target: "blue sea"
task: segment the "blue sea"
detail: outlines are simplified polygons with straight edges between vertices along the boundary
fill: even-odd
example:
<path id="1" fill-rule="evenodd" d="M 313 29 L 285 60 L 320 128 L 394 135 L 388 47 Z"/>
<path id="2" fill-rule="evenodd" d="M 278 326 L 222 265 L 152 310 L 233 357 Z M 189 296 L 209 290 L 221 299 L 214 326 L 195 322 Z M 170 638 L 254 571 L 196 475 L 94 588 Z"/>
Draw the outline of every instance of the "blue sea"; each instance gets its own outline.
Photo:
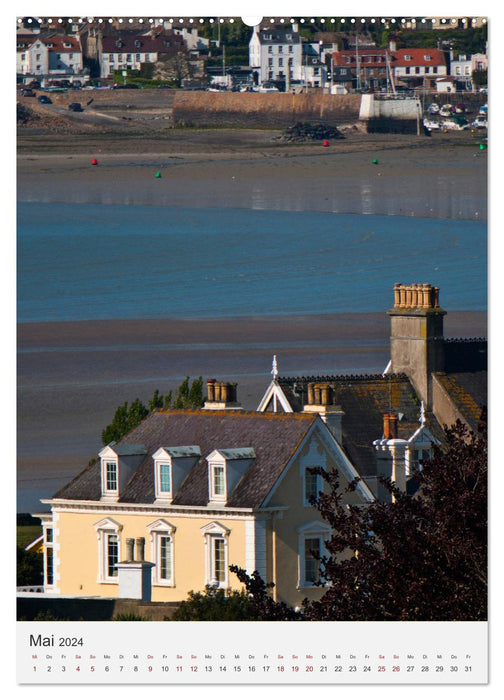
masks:
<path id="1" fill-rule="evenodd" d="M 393 283 L 427 282 L 441 287 L 441 305 L 447 309 L 474 310 L 487 309 L 487 224 L 481 221 L 311 212 L 205 208 L 198 209 L 144 206 L 19 202 L 18 207 L 18 322 L 151 318 L 208 318 L 350 312 L 381 312 L 390 306 Z"/>

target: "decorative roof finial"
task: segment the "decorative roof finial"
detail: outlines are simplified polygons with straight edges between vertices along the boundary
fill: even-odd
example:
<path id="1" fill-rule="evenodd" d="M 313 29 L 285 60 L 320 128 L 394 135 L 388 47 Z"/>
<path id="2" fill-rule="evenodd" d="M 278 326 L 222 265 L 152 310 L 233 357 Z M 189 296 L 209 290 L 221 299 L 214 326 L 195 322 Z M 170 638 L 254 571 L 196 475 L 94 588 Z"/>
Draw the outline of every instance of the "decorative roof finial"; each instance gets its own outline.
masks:
<path id="1" fill-rule="evenodd" d="M 424 427 L 426 420 L 425 416 L 425 412 L 424 403 L 422 399 L 420 407 L 420 419 L 419 421 L 422 428 Z"/>
<path id="2" fill-rule="evenodd" d="M 274 380 L 276 380 L 278 376 L 278 369 L 277 356 L 275 355 L 273 356 L 272 369 L 271 373 L 272 375 Z"/>

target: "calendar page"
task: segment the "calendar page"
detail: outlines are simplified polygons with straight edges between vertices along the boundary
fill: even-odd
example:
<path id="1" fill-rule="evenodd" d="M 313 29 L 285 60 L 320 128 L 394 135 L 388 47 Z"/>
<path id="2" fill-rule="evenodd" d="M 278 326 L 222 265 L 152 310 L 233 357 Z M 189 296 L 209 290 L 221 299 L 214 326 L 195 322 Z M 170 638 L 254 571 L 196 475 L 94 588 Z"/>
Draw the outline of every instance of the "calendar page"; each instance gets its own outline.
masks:
<path id="1" fill-rule="evenodd" d="M 17 503 L 16 510 L 16 660 L 18 688 L 29 693 L 55 685 L 268 686 L 293 685 L 484 686 L 488 685 L 487 322 L 489 17 L 461 8 L 437 15 L 415 7 L 313 7 L 284 3 L 252 8 L 205 2 L 204 9 L 193 5 L 97 8 L 16 14 Z"/>

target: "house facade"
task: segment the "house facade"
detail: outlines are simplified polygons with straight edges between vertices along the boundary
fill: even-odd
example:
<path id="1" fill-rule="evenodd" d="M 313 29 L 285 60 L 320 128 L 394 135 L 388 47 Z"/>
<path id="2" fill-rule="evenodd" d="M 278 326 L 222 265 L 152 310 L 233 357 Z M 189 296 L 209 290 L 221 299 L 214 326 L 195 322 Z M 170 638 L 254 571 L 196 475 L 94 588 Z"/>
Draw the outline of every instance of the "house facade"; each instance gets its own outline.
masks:
<path id="1" fill-rule="evenodd" d="M 44 35 L 17 32 L 17 63 L 16 70 L 18 75 L 37 78 L 82 77 L 83 71 L 83 54 L 79 38 L 75 35 L 62 35 L 51 33 Z"/>
<path id="2" fill-rule="evenodd" d="M 255 27 L 249 43 L 249 64 L 253 72 L 255 85 L 259 85 L 267 81 L 302 81 L 303 52 L 302 43 L 297 24 L 281 29 L 273 28 L 262 29 Z"/>
<path id="3" fill-rule="evenodd" d="M 331 60 L 334 67 L 334 80 L 342 80 L 346 84 L 350 80 L 354 89 L 376 89 L 388 83 L 402 84 L 412 87 L 422 86 L 436 88 L 436 80 L 447 75 L 447 66 L 445 57 L 443 52 L 437 49 L 397 49 L 395 43 L 391 42 L 387 50 L 374 47 L 361 47 L 336 51 L 332 55 Z M 341 73 L 344 68 L 348 73 Z"/>
<path id="4" fill-rule="evenodd" d="M 143 64 L 154 64 L 162 59 L 174 56 L 181 51 L 186 51 L 186 44 L 183 36 L 173 31 L 159 32 L 152 32 L 141 34 L 130 34 L 126 33 L 112 36 L 103 36 L 99 42 L 99 54 L 100 74 L 102 78 L 111 78 L 116 70 L 140 70 Z"/>
<path id="5" fill-rule="evenodd" d="M 274 584 L 273 597 L 292 606 L 299 606 L 305 598 L 318 599 L 325 590 L 316 584 L 319 577 L 318 562 L 331 531 L 310 500 L 326 488 L 322 478 L 312 469 L 338 470 L 344 502 L 355 505 L 394 500 L 382 481 L 384 477 L 412 495 L 418 487 L 414 473 L 444 440 L 444 426 L 459 420 L 475 430 L 487 401 L 486 339 L 445 339 L 443 329 L 446 312 L 440 305 L 440 288 L 427 284 L 395 284 L 390 310 L 390 362 L 381 374 L 281 377 L 275 357 L 271 380 L 256 411 L 244 411 L 238 400 L 236 384 L 208 379 L 205 407 L 195 411 L 155 411 L 118 442 L 106 445 L 92 463 L 50 499 L 41 501 L 51 509 L 43 515 L 45 592 L 64 595 L 133 598 L 163 602 L 183 601 L 191 590 L 241 588 L 238 580 L 228 569 L 233 564 Z M 358 479 L 355 491 L 345 488 Z"/>
<path id="6" fill-rule="evenodd" d="M 312 467 L 338 468 L 342 476 L 342 488 L 358 475 L 318 414 L 286 415 L 242 411 L 230 393 L 224 397 L 224 392 L 199 411 L 170 411 L 153 413 L 118 443 L 109 445 L 101 451 L 96 462 L 46 502 L 52 511 L 43 517 L 45 552 L 46 592 L 75 596 L 134 597 L 130 583 L 135 576 L 147 578 L 148 598 L 154 601 L 182 601 L 191 590 L 204 590 L 206 585 L 225 589 L 242 587 L 228 568 L 233 563 L 250 572 L 258 571 L 265 580 L 275 583 L 274 596 L 290 605 L 300 605 L 304 598 L 320 598 L 324 589 L 314 584 L 319 577 L 316 555 L 322 554 L 330 530 L 308 499 L 324 488 L 321 477 L 311 474 Z M 374 497 L 364 483 L 347 497 L 349 503 L 368 503 Z"/>

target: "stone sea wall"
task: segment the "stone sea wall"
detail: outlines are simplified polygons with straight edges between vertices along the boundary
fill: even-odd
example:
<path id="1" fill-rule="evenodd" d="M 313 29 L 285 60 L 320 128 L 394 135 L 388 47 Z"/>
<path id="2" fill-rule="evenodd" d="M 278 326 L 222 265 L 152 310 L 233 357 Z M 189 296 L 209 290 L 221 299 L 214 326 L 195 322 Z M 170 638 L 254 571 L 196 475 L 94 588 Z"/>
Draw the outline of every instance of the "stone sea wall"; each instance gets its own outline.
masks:
<path id="1" fill-rule="evenodd" d="M 196 91 L 176 93 L 173 105 L 173 120 L 175 126 L 216 127 L 220 126 L 243 127 L 286 127 L 300 121 L 322 121 L 335 125 L 358 122 L 361 99 L 361 95 L 325 95 L 318 93 L 292 95 L 287 93 L 224 93 Z"/>

